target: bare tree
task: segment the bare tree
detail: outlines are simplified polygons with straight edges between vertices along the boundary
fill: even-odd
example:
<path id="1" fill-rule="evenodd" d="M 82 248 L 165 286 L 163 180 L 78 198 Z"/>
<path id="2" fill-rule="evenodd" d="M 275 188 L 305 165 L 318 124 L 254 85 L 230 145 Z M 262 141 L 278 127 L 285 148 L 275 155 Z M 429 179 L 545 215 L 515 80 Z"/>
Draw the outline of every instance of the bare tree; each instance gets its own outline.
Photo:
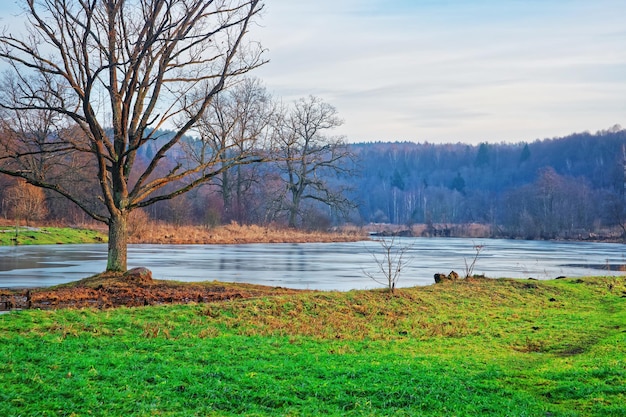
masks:
<path id="1" fill-rule="evenodd" d="M 27 35 L 19 36 L 4 31 L 0 38 L 0 57 L 9 64 L 16 82 L 12 94 L 0 96 L 0 107 L 10 111 L 29 112 L 49 111 L 57 120 L 54 125 L 79 129 L 80 135 L 56 135 L 53 149 L 30 150 L 15 143 L 29 143 L 29 139 L 17 136 L 2 136 L 0 147 L 0 173 L 23 178 L 31 184 L 57 192 L 75 203 L 93 218 L 107 224 L 109 229 L 108 271 L 125 271 L 127 263 L 127 217 L 132 210 L 178 196 L 211 179 L 233 166 L 260 160 L 256 155 L 247 154 L 228 157 L 202 145 L 201 140 L 189 139 L 215 96 L 235 77 L 244 74 L 263 63 L 260 46 L 246 41 L 250 26 L 262 7 L 261 0 L 92 0 L 29 0 L 24 3 Z M 46 177 L 40 178 L 19 167 L 26 157 L 59 152 L 83 155 L 96 165 L 95 176 L 99 186 L 97 194 L 85 196 L 62 183 Z M 153 150 L 147 163 L 137 164 L 137 159 L 146 148 Z M 161 129 L 174 129 L 170 135 L 158 136 Z"/>
<path id="2" fill-rule="evenodd" d="M 275 110 L 275 106 L 268 92 L 258 79 L 246 77 L 241 82 L 229 89 L 219 93 L 212 102 L 208 110 L 200 120 L 198 128 L 207 146 L 211 146 L 214 152 L 223 154 L 222 160 L 226 161 L 235 156 L 249 154 L 255 148 L 266 148 L 263 144 L 268 140 L 270 123 Z M 219 188 L 219 192 L 223 202 L 223 220 L 227 222 L 234 220 L 241 222 L 243 218 L 242 210 L 245 203 L 245 196 L 258 178 L 257 165 L 250 165 L 246 167 L 239 165 L 231 170 L 224 169 L 216 181 Z"/>
<path id="3" fill-rule="evenodd" d="M 28 111 L 21 109 L 24 93 L 19 81 L 12 73 L 6 73 L 0 84 L 0 88 L 4 108 L 0 108 L 0 129 L 4 138 L 0 143 L 2 147 L 0 155 L 5 156 L 4 166 L 10 165 L 12 169 L 27 173 L 34 178 L 42 180 L 53 175 L 58 176 L 60 171 L 56 168 L 63 163 L 65 157 L 70 150 L 58 136 L 64 133 L 63 117 L 53 110 L 34 108 Z M 54 98 L 49 92 L 44 92 L 41 97 L 48 102 Z M 30 76 L 29 81 L 34 83 L 38 82 Z M 29 103 L 34 107 L 35 103 Z"/>
<path id="4" fill-rule="evenodd" d="M 372 272 L 364 270 L 365 275 L 374 281 L 387 287 L 388 291 L 393 294 L 404 267 L 408 265 L 413 260 L 406 255 L 414 245 L 400 245 L 395 236 L 389 238 L 376 239 L 383 251 L 382 256 L 370 250 L 370 252 L 376 264 L 376 272 Z"/>
<path id="5" fill-rule="evenodd" d="M 468 262 L 466 258 L 464 258 L 465 270 L 465 278 L 470 278 L 474 276 L 474 269 L 480 255 L 485 246 L 484 244 L 478 244 L 474 243 L 473 248 L 475 252 L 474 257 L 470 263 L 468 265 Z"/>
<path id="6" fill-rule="evenodd" d="M 5 190 L 4 197 L 8 207 L 9 215 L 13 216 L 17 225 L 21 219 L 25 220 L 27 227 L 31 220 L 39 220 L 45 217 L 47 210 L 43 189 L 31 185 L 20 179 L 15 185 Z"/>
<path id="7" fill-rule="evenodd" d="M 76 127 L 67 127 L 62 116 L 52 109 L 38 109 L 24 110 L 20 109 L 22 91 L 15 77 L 8 72 L 0 83 L 0 94 L 6 107 L 0 109 L 0 158 L 1 168 L 9 169 L 40 181 L 45 181 L 86 193 L 92 194 L 98 183 L 96 178 L 97 166 L 96 161 L 72 150 L 65 142 L 63 138 L 71 137 L 75 143 L 83 139 L 85 135 Z M 50 190 L 42 189 L 49 204 L 50 212 L 60 209 L 67 213 L 72 203 Z M 101 204 L 97 201 L 93 201 L 92 208 Z M 65 200 L 64 204 L 58 204 L 60 199 Z M 48 99 L 52 98 L 49 93 L 45 93 Z M 89 179 L 89 172 L 93 178 Z"/>
<path id="8" fill-rule="evenodd" d="M 334 209 L 345 212 L 355 205 L 345 197 L 341 188 L 333 188 L 320 174 L 324 173 L 337 175 L 341 174 L 350 175 L 351 169 L 348 160 L 354 157 L 345 145 L 342 137 L 324 136 L 325 132 L 339 126 L 344 122 L 338 117 L 336 108 L 316 97 L 311 96 L 296 101 L 293 108 L 279 121 L 278 146 L 282 161 L 279 165 L 286 185 L 286 194 L 282 200 L 288 214 L 288 227 L 297 227 L 303 201 L 308 200 L 317 201 Z"/>

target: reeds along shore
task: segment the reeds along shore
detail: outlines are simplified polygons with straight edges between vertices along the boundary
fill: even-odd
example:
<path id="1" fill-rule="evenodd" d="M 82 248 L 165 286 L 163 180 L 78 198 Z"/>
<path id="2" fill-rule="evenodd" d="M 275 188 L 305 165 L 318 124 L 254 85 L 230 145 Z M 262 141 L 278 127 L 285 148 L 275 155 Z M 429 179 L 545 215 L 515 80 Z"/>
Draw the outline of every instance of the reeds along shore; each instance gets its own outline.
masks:
<path id="1" fill-rule="evenodd" d="M 254 243 L 306 243 L 329 242 L 343 242 L 363 240 L 367 238 L 367 234 L 359 228 L 345 228 L 338 232 L 315 231 L 309 231 L 276 227 L 267 227 L 255 225 L 241 225 L 234 223 L 213 228 L 208 228 L 197 226 L 178 226 L 160 223 L 145 223 L 129 226 L 130 243 L 177 244 L 231 244 Z"/>

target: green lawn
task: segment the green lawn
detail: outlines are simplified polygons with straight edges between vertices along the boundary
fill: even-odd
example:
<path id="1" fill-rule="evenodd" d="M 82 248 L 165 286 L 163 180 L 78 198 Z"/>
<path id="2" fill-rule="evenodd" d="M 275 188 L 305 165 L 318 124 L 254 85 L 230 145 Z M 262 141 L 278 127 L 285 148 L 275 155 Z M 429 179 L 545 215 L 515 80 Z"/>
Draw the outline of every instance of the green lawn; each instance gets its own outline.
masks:
<path id="1" fill-rule="evenodd" d="M 66 227 L 62 228 L 56 227 L 18 227 L 16 232 L 16 227 L 0 226 L 0 245 L 23 245 L 46 244 L 58 244 L 101 243 L 106 242 L 107 238 L 105 234 L 92 230 Z"/>
<path id="2" fill-rule="evenodd" d="M 93 310 L 21 311 L 0 316 L 0 415 L 42 416 L 71 415 L 260 416 L 373 415 L 426 416 L 626 416 L 626 278 L 620 277 L 560 280 L 547 282 L 483 279 L 396 290 L 396 297 L 382 291 L 318 292 L 198 305 L 180 305 L 99 311 Z"/>

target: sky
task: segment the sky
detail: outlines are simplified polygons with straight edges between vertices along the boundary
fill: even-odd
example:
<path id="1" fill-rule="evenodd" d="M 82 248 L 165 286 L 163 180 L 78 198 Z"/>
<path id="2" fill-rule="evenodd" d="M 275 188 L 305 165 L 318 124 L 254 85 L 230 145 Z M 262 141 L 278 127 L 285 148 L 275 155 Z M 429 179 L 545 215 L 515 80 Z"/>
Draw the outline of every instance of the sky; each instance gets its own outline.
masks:
<path id="1" fill-rule="evenodd" d="M 586 131 L 595 132 L 619 124 L 626 127 L 626 0 L 266 0 L 263 14 L 251 31 L 250 38 L 262 42 L 268 63 L 254 72 L 277 99 L 287 103 L 313 94 L 334 106 L 345 123 L 332 133 L 345 136 L 347 142 L 404 141 L 439 143 L 526 142 Z M 14 24 L 15 1 L 3 0 L 0 6 L 0 25 Z"/>
<path id="2" fill-rule="evenodd" d="M 267 0 L 260 25 L 250 33 L 262 42 L 270 62 L 256 72 L 271 93 L 286 102 L 313 94 L 336 107 L 344 123 L 335 133 L 345 135 L 348 142 L 388 141 L 408 141 L 438 143 L 516 142 L 564 136 L 576 132 L 597 131 L 626 123 L 626 0 L 321 0 L 313 1 Z"/>

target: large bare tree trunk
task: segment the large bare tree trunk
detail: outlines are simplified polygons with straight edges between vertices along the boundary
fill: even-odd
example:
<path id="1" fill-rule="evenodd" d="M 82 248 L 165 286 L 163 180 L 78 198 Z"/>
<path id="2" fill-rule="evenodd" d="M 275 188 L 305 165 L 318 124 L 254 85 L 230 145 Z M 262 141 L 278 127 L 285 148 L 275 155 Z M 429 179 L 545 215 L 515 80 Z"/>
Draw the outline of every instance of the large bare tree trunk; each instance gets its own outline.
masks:
<path id="1" fill-rule="evenodd" d="M 127 247 L 128 235 L 127 224 L 128 212 L 121 212 L 120 214 L 111 216 L 109 227 L 108 254 L 107 271 L 124 272 L 127 268 Z"/>

